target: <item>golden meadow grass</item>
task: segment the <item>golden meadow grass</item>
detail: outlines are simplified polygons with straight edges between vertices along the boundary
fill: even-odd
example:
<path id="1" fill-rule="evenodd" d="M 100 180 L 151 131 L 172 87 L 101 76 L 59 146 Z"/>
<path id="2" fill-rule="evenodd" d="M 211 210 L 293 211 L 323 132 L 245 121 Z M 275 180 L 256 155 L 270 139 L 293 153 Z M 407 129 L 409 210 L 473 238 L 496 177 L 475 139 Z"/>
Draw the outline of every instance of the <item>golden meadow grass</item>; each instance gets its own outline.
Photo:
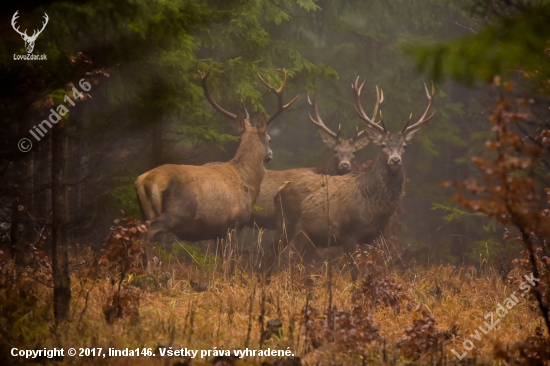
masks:
<path id="1" fill-rule="evenodd" d="M 313 274 L 305 275 L 303 266 L 295 264 L 280 271 L 267 283 L 250 271 L 243 270 L 238 263 L 234 272 L 228 276 L 227 271 L 203 269 L 195 263 L 170 262 L 158 277 L 159 288 L 145 290 L 130 286 L 139 296 L 139 317 L 126 316 L 108 325 L 103 310 L 115 288 L 106 271 L 94 272 L 92 266 L 76 266 L 72 276 L 72 316 L 70 322 L 56 327 L 52 312 L 52 291 L 46 275 L 42 276 L 22 274 L 17 286 L 9 286 L 5 280 L 0 294 L 2 314 L 0 322 L 3 352 L 15 347 L 22 349 L 101 347 L 105 353 L 108 348 L 122 349 L 151 348 L 157 357 L 124 358 L 64 357 L 55 364 L 169 365 L 190 361 L 180 357 L 160 358 L 158 347 L 188 348 L 198 350 L 211 350 L 260 349 L 262 313 L 265 329 L 269 320 L 281 319 L 282 331 L 263 341 L 262 349 L 289 349 L 306 365 L 349 364 L 406 364 L 414 361 L 405 359 L 398 345 L 406 336 L 405 331 L 423 311 L 435 317 L 436 327 L 445 337 L 444 353 L 433 357 L 436 362 L 452 364 L 458 362 L 451 349 L 462 353 L 462 341 L 485 321 L 484 316 L 517 289 L 503 281 L 500 275 L 490 267 L 484 266 L 481 271 L 472 267 L 432 266 L 428 269 L 417 267 L 404 270 L 395 265 L 379 266 L 380 274 L 402 285 L 400 311 L 396 312 L 392 307 L 365 302 L 361 303 L 371 315 L 381 337 L 365 345 L 365 351 L 359 352 L 337 341 L 323 341 L 315 349 L 306 333 L 304 307 L 316 309 L 321 321 L 330 301 L 339 311 L 350 312 L 358 302 L 354 296 L 360 283 L 352 285 L 347 271 L 336 264 L 333 268 L 329 292 L 327 264 L 322 264 Z M 523 300 L 507 314 L 493 330 L 474 343 L 475 347 L 467 356 L 473 363 L 492 364 L 495 344 L 505 347 L 534 335 L 543 324 L 531 302 Z M 236 361 L 237 365 L 272 363 L 277 359 L 255 356 Z M 214 357 L 204 358 L 196 357 L 191 364 L 211 364 Z M 27 364 L 26 359 L 4 358 L 12 363 Z M 428 357 L 414 363 L 433 362 Z M 130 278 L 130 283 L 139 284 L 136 278 Z M 54 362 L 42 358 L 41 363 Z"/>

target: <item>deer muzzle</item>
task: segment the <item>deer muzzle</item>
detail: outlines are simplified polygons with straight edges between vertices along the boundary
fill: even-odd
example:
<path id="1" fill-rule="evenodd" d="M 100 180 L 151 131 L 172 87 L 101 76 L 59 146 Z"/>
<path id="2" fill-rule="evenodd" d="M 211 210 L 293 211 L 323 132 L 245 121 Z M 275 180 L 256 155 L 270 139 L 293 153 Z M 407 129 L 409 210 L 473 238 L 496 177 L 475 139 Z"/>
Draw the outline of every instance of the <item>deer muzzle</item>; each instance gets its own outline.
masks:
<path id="1" fill-rule="evenodd" d="M 394 166 L 401 166 L 402 164 L 402 162 L 401 157 L 400 157 L 396 155 L 391 155 L 388 161 L 388 164 Z"/>
<path id="2" fill-rule="evenodd" d="M 269 162 L 273 157 L 273 153 L 271 149 L 268 149 L 268 152 L 264 160 L 265 163 Z"/>
<path id="3" fill-rule="evenodd" d="M 338 168 L 340 171 L 345 172 L 349 172 L 351 169 L 351 164 L 347 161 L 343 161 L 339 163 Z"/>

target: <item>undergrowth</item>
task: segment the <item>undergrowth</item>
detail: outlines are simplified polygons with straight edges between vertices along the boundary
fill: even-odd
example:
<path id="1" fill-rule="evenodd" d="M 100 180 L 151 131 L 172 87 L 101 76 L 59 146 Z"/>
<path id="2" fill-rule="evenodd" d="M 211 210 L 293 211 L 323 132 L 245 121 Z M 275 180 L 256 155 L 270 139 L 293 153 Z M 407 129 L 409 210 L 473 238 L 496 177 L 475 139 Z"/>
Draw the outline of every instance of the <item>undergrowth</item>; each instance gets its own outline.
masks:
<path id="1" fill-rule="evenodd" d="M 80 256 L 71 258 L 73 291 L 70 322 L 56 325 L 52 312 L 51 270 L 47 256 L 37 251 L 33 268 L 17 268 L 6 255 L 0 256 L 0 364 L 27 364 L 29 360 L 10 356 L 11 348 L 25 349 L 101 347 L 105 353 L 110 348 L 121 349 L 150 348 L 155 357 L 68 357 L 34 360 L 38 363 L 124 365 L 189 365 L 193 364 L 238 365 L 267 365 L 460 364 L 451 349 L 459 349 L 473 331 L 487 319 L 483 317 L 518 288 L 513 279 L 527 274 L 527 269 L 518 264 L 503 281 L 501 273 L 488 266 L 482 268 L 443 266 L 402 268 L 389 262 L 380 249 L 371 249 L 357 257 L 362 276 L 355 284 L 350 282 L 348 270 L 336 265 L 329 270 L 327 262 L 312 273 L 304 273 L 303 267 L 289 266 L 273 276 L 269 281 L 238 262 L 231 274 L 197 260 L 161 260 L 151 275 L 145 275 L 135 261 L 123 262 L 113 254 L 115 250 L 130 256 L 140 254 L 135 245 L 141 223 L 127 219 L 125 226 L 111 230 L 102 260 L 97 261 L 90 250 L 75 251 Z M 483 337 L 461 363 L 489 364 L 497 360 L 520 365 L 548 365 L 548 337 L 541 322 L 533 299 L 528 296 L 508 313 L 493 330 Z M 293 354 L 285 357 L 244 356 L 241 360 L 233 356 L 233 351 L 248 348 L 252 350 L 288 350 Z M 160 350 L 171 348 L 199 350 L 196 358 L 160 356 Z M 201 350 L 229 350 L 232 356 L 215 355 L 199 358 Z M 137 278 L 148 278 L 151 285 L 145 285 Z M 179 256 L 176 248 L 171 255 Z"/>

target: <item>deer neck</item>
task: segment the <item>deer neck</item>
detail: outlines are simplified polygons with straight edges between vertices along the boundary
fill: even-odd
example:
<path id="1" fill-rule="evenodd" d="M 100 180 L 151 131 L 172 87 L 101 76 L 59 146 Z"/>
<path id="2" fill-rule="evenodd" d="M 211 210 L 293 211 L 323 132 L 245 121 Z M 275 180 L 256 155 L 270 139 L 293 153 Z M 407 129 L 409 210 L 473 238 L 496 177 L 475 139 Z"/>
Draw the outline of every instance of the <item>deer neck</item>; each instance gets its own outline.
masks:
<path id="1" fill-rule="evenodd" d="M 247 186 L 247 190 L 253 201 L 257 198 L 260 189 L 260 185 L 264 176 L 265 172 L 263 163 L 264 159 L 263 145 L 256 133 L 247 131 L 243 134 L 241 142 L 234 158 L 229 163 L 233 165 L 243 182 Z"/>
<path id="2" fill-rule="evenodd" d="M 361 175 L 359 179 L 359 186 L 361 191 L 365 198 L 381 208 L 381 212 L 391 215 L 401 200 L 404 189 L 405 176 L 403 168 L 401 166 L 396 170 L 391 170 L 386 163 L 387 157 L 381 153 L 375 161 L 372 170 Z"/>
<path id="3" fill-rule="evenodd" d="M 317 174 L 322 174 L 332 176 L 336 176 L 341 175 L 343 174 L 339 171 L 338 166 L 336 160 L 332 157 L 329 159 L 322 165 L 320 167 L 314 168 L 314 172 Z"/>

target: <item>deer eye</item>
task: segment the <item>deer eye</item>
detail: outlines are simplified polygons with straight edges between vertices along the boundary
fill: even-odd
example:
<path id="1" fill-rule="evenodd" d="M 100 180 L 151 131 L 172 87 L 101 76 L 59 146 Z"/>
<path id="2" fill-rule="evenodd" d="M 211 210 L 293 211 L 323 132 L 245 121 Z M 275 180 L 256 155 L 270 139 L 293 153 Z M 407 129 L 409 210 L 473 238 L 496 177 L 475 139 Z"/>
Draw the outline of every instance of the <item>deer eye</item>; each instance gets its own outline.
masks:
<path id="1" fill-rule="evenodd" d="M 387 146 L 388 145 L 384 142 L 383 144 L 382 142 L 382 147 L 386 148 Z"/>

